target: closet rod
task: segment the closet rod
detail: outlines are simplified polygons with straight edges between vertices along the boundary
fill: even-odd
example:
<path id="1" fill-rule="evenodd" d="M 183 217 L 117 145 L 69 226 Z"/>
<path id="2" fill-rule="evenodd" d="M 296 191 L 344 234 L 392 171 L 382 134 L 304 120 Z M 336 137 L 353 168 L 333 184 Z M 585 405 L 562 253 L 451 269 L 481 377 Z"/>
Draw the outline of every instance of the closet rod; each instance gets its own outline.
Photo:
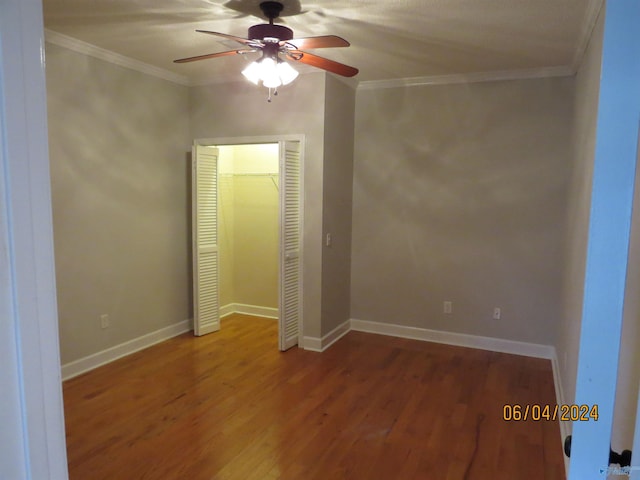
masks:
<path id="1" fill-rule="evenodd" d="M 239 173 L 235 174 L 231 173 L 222 173 L 219 175 L 224 176 L 277 176 L 280 174 L 278 173 Z"/>

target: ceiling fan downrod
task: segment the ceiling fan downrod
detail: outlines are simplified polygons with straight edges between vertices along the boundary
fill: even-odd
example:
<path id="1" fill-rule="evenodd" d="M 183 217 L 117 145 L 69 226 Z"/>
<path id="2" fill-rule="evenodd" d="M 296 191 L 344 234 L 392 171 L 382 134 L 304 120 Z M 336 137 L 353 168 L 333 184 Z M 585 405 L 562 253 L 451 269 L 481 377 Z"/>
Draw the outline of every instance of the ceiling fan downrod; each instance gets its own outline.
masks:
<path id="1" fill-rule="evenodd" d="M 269 23 L 273 25 L 273 20 L 278 17 L 282 11 L 284 7 L 282 3 L 275 1 L 265 1 L 259 4 L 261 9 L 265 16 L 269 19 Z"/>
<path id="2" fill-rule="evenodd" d="M 272 22 L 278 17 L 284 8 L 282 3 L 275 1 L 265 1 L 260 3 L 260 7 L 264 14 L 269 20 L 269 24 L 261 24 L 250 27 L 248 31 L 248 38 L 255 40 L 265 40 L 267 37 L 278 41 L 285 41 L 293 39 L 293 31 L 283 25 L 277 25 Z"/>

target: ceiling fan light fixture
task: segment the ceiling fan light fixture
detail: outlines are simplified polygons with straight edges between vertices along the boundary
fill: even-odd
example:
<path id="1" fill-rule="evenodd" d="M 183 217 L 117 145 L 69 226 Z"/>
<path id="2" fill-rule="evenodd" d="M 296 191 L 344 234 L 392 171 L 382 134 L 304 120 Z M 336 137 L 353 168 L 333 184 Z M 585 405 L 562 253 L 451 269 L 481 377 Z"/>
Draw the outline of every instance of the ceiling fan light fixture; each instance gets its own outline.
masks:
<path id="1" fill-rule="evenodd" d="M 270 88 L 275 88 L 279 87 L 282 83 L 279 76 L 276 62 L 271 58 L 265 58 L 260 62 L 261 74 L 261 78 L 263 86 Z"/>
<path id="2" fill-rule="evenodd" d="M 251 82 L 257 85 L 261 81 L 264 87 L 274 89 L 282 85 L 287 85 L 297 78 L 298 72 L 292 66 L 278 58 L 264 57 L 249 64 L 241 73 Z"/>
<path id="3" fill-rule="evenodd" d="M 287 85 L 297 78 L 299 74 L 297 70 L 296 70 L 288 63 L 279 59 L 278 60 L 277 67 L 278 73 L 283 85 Z"/>
<path id="4" fill-rule="evenodd" d="M 253 83 L 257 85 L 261 78 L 261 69 L 259 61 L 254 61 L 249 64 L 242 72 L 246 79 Z"/>
<path id="5" fill-rule="evenodd" d="M 262 50 L 262 58 L 249 64 L 242 72 L 246 79 L 257 86 L 261 82 L 269 91 L 268 101 L 271 102 L 271 95 L 277 95 L 277 89 L 282 85 L 288 85 L 298 77 L 298 73 L 289 63 L 282 60 L 278 55 L 281 54 L 290 60 L 298 62 L 346 77 L 352 77 L 358 73 L 358 69 L 302 50 L 319 48 L 348 47 L 350 43 L 343 38 L 333 35 L 326 35 L 296 39 L 291 29 L 283 25 L 275 24 L 274 21 L 284 9 L 284 5 L 279 1 L 260 1 L 259 6 L 269 23 L 254 25 L 249 28 L 247 39 L 229 34 L 205 30 L 195 30 L 199 32 L 225 38 L 242 44 L 245 48 L 178 59 L 173 62 L 183 63 L 238 54 L 242 55 Z M 300 13 L 299 4 L 297 12 L 292 14 Z"/>

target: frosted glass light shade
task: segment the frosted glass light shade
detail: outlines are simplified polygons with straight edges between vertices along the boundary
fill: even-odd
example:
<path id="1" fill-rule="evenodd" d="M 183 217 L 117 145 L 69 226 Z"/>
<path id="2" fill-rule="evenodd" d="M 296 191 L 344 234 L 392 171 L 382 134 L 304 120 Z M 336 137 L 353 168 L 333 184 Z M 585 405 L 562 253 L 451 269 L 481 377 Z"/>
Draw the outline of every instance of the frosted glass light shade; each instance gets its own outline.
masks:
<path id="1" fill-rule="evenodd" d="M 268 88 L 276 88 L 282 85 L 287 85 L 297 78 L 298 72 L 290 65 L 278 58 L 275 60 L 269 57 L 264 57 L 251 63 L 241 72 L 248 80 L 257 85 L 261 80 L 263 85 Z"/>
<path id="2" fill-rule="evenodd" d="M 273 59 L 269 58 L 265 58 L 260 62 L 261 72 L 261 77 L 263 85 L 268 88 L 276 88 L 282 84 L 282 83 L 278 74 L 277 65 Z"/>
<path id="3" fill-rule="evenodd" d="M 261 72 L 260 63 L 256 62 L 251 62 L 241 73 L 251 82 L 257 85 L 261 78 Z"/>
<path id="4" fill-rule="evenodd" d="M 283 85 L 287 85 L 297 78 L 299 74 L 289 63 L 282 61 L 278 61 L 277 68 L 279 76 Z"/>

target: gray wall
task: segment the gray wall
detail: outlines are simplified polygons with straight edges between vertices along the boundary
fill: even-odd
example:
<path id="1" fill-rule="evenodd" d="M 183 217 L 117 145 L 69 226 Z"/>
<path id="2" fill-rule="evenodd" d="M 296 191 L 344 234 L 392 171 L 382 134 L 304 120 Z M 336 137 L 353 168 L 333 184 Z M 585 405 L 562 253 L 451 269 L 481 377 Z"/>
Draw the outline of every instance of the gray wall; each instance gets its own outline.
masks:
<path id="1" fill-rule="evenodd" d="M 190 144 L 188 120 L 188 88 L 184 87 L 47 43 L 47 89 L 56 272 L 62 364 L 67 363 L 148 333 L 190 318 L 190 264 L 187 192 L 187 161 L 185 153 Z M 110 315 L 111 327 L 102 330 L 98 319 L 101 314 Z"/>
<path id="2" fill-rule="evenodd" d="M 195 87 L 190 90 L 190 115 L 192 136 L 199 139 L 210 138 L 265 136 L 296 134 L 305 134 L 304 157 L 304 221 L 303 260 L 304 290 L 303 294 L 304 312 L 304 336 L 321 337 L 322 267 L 322 235 L 324 128 L 325 79 L 324 73 L 314 73 L 300 76 L 295 82 L 280 91 L 271 103 L 267 103 L 267 89 L 255 86 L 247 82 L 227 83 Z"/>
<path id="3" fill-rule="evenodd" d="M 325 246 L 323 250 L 322 271 L 322 336 L 326 334 L 350 318 L 351 237 L 352 213 L 353 157 L 354 131 L 355 90 L 332 76 L 326 76 L 325 110 L 324 165 L 323 233 L 331 233 L 332 243 L 330 247 Z"/>
<path id="4" fill-rule="evenodd" d="M 357 92 L 354 171 L 351 318 L 552 345 L 561 315 L 561 283 L 563 272 L 563 241 L 571 136 L 573 78 L 531 80 L 368 90 Z M 444 300 L 453 301 L 453 315 L 442 314 Z M 493 306 L 502 307 L 502 320 L 492 320 Z"/>

